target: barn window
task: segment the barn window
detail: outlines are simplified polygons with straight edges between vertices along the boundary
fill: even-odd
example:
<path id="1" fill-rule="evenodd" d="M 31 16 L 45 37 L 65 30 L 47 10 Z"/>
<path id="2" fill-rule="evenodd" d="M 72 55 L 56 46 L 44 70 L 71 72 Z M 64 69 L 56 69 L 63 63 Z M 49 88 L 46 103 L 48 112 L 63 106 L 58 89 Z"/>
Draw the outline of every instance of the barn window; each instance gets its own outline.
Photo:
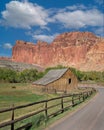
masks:
<path id="1" fill-rule="evenodd" d="M 71 77 L 69 80 L 69 85 L 71 82 Z"/>

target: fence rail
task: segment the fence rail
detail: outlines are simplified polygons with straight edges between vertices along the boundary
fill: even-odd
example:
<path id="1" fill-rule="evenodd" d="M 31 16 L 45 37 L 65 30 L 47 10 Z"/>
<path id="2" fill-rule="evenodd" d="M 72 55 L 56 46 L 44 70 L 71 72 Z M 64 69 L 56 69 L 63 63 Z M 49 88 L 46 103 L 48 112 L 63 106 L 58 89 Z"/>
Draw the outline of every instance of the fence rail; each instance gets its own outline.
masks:
<path id="1" fill-rule="evenodd" d="M 32 123 L 29 123 L 23 126 L 16 129 L 14 127 L 15 123 L 23 120 L 27 118 L 31 117 L 40 113 L 44 112 L 45 118 L 47 119 L 60 113 L 62 113 L 67 109 L 71 107 L 73 107 L 81 102 L 82 102 L 87 98 L 93 94 L 96 90 L 94 89 L 89 90 L 91 91 L 86 91 L 81 93 L 73 94 L 66 95 L 50 99 L 37 102 L 31 103 L 24 105 L 14 107 L 16 106 L 13 106 L 10 108 L 2 110 L 0 110 L 0 113 L 11 112 L 12 112 L 11 119 L 12 120 L 6 121 L 0 124 L 0 128 L 6 127 L 7 126 L 11 126 L 11 128 L 9 129 L 14 130 L 21 130 L 28 127 L 32 126 Z M 22 116 L 15 119 L 14 114 L 15 116 L 15 110 L 18 109 L 24 108 L 37 105 L 38 104 L 42 104 L 42 103 L 44 104 L 44 108 L 40 109 L 42 110 L 33 111 L 32 113 L 28 113 L 28 114 Z M 59 106 L 60 109 L 58 109 L 53 112 L 49 113 L 50 108 L 51 109 L 54 109 L 56 107 Z M 55 101 L 58 100 L 58 103 L 52 104 L 54 105 L 49 105 L 50 102 Z M 65 107 L 65 104 L 69 104 L 67 105 Z M 67 99 L 68 98 L 70 99 Z"/>

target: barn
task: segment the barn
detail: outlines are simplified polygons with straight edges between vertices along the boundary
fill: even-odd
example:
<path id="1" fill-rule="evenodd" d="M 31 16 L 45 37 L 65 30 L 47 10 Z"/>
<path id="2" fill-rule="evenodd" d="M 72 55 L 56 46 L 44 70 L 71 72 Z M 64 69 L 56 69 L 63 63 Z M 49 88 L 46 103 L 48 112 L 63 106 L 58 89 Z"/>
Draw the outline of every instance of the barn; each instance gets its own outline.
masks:
<path id="1" fill-rule="evenodd" d="M 43 91 L 52 92 L 70 92 L 70 90 L 77 88 L 77 79 L 75 75 L 73 74 L 69 68 L 66 68 L 62 69 L 55 69 L 51 70 L 42 78 L 34 82 L 33 81 L 33 85 L 35 85 L 35 87 L 36 87 L 43 90 Z"/>

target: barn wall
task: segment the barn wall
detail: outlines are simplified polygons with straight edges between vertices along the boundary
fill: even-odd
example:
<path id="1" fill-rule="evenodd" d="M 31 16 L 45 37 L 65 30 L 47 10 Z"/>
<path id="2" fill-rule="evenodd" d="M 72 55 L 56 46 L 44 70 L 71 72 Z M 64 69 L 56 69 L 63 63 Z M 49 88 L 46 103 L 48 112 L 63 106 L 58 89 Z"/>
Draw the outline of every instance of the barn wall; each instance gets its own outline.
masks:
<path id="1" fill-rule="evenodd" d="M 53 88 L 53 86 L 47 87 L 49 86 L 38 85 L 34 85 L 36 91 L 43 92 L 48 93 L 46 92 L 51 93 L 56 93 L 57 92 L 56 89 Z"/>
<path id="2" fill-rule="evenodd" d="M 61 77 L 61 78 L 45 86 L 49 89 L 54 89 L 64 91 L 70 91 L 72 89 L 77 88 L 77 79 L 75 75 L 69 70 Z M 71 83 L 69 85 L 69 79 L 71 79 Z"/>

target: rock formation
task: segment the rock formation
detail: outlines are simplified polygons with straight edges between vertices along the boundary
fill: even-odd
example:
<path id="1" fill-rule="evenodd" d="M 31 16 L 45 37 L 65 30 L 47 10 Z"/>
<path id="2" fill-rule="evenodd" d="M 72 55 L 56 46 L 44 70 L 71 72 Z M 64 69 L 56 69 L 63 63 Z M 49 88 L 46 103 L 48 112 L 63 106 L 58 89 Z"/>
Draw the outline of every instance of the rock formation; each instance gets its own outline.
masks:
<path id="1" fill-rule="evenodd" d="M 71 32 L 69 33 L 65 33 L 61 34 L 54 39 L 52 43 L 49 44 L 45 42 L 38 41 L 37 44 L 35 44 L 28 42 L 21 41 L 17 41 L 14 47 L 13 46 L 12 57 L 12 61 L 28 63 L 32 64 L 36 64 L 40 65 L 44 67 L 55 66 L 61 64 L 59 65 L 69 66 L 86 71 L 90 70 L 94 70 L 99 71 L 97 70 L 103 71 L 104 69 L 104 39 L 96 36 L 92 33 L 88 32 Z"/>
<path id="2" fill-rule="evenodd" d="M 0 58 L 0 68 L 6 68 L 18 71 L 22 71 L 26 69 L 35 69 L 39 71 L 44 71 L 44 67 L 43 69 L 41 66 L 29 64 L 25 63 L 15 62 L 8 60 L 4 58 L 4 59 L 1 60 Z"/>

